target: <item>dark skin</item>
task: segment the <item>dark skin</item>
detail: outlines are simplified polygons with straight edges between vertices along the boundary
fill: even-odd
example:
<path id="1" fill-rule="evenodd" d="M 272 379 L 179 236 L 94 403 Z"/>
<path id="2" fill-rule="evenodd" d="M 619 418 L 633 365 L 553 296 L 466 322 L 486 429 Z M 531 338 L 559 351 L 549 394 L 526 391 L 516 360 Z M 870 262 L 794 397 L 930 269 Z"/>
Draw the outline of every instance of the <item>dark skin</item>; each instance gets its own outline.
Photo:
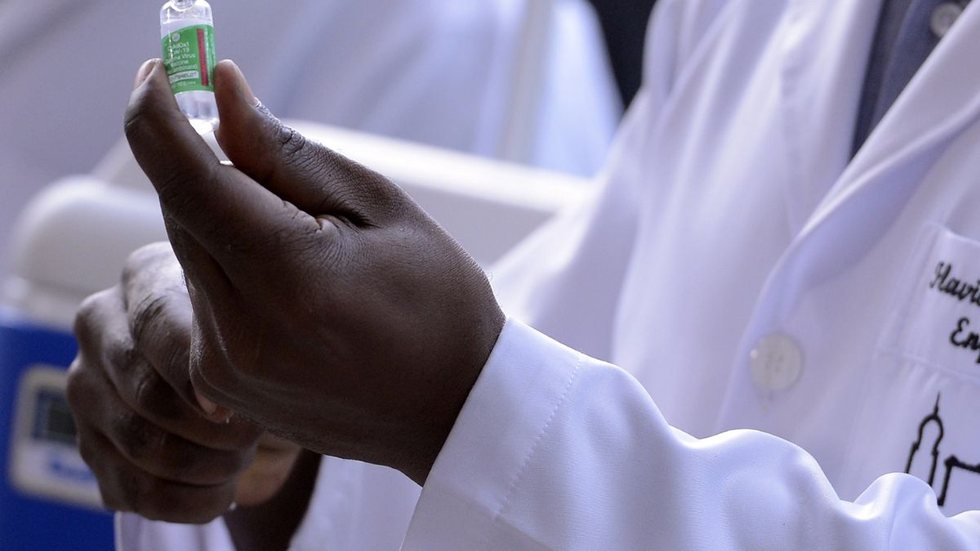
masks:
<path id="1" fill-rule="evenodd" d="M 209 416 L 199 405 L 188 372 L 192 311 L 181 272 L 168 243 L 147 246 L 129 257 L 119 286 L 89 298 L 81 308 L 75 325 L 81 351 L 70 369 L 68 393 L 80 435 L 80 451 L 97 475 L 105 504 L 113 509 L 137 511 L 148 518 L 194 523 L 205 522 L 224 513 L 237 550 L 285 550 L 306 509 L 315 480 L 320 456 L 263 431 L 254 424 L 220 410 Z M 228 514 L 229 496 L 239 506 Z"/>
<path id="2" fill-rule="evenodd" d="M 303 450 L 293 466 L 289 476 L 278 491 L 269 500 L 250 506 L 240 506 L 223 516 L 237 551 L 271 551 L 288 549 L 294 534 L 305 515 L 314 487 L 319 467 L 321 456 L 311 452 Z"/>
<path id="3" fill-rule="evenodd" d="M 204 522 L 226 513 L 233 501 L 253 507 L 277 503 L 295 481 L 297 463 L 316 475 L 299 450 L 390 466 L 423 485 L 505 321 L 482 271 L 464 251 L 403 192 L 384 177 L 298 135 L 261 108 L 234 63 L 220 62 L 214 78 L 221 121 L 217 140 L 234 166 L 222 165 L 178 111 L 161 64 L 154 60 L 142 66 L 126 117 L 126 134 L 137 160 L 157 190 L 175 258 L 161 245 L 135 253 L 119 286 L 89 299 L 76 320 L 81 351 L 70 373 L 69 398 L 78 420 L 82 452 L 98 476 L 104 499 L 109 507 L 174 522 Z M 309 496 L 300 491 L 291 509 L 304 509 Z M 249 511 L 227 515 L 233 529 Z M 312 485 L 309 473 L 298 485 Z"/>

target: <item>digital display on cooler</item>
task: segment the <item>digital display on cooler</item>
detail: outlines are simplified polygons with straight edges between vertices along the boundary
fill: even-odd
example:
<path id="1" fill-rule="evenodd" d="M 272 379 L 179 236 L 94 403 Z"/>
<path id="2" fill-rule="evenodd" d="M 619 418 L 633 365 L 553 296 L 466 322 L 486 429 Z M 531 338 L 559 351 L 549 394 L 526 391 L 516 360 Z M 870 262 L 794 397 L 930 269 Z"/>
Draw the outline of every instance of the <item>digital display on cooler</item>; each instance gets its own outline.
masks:
<path id="1" fill-rule="evenodd" d="M 97 481 L 79 453 L 76 442 L 77 429 L 66 397 L 67 373 L 65 368 L 38 364 L 27 367 L 19 379 L 15 404 L 14 436 L 11 442 L 9 477 L 13 487 L 25 495 L 97 509 L 103 508 Z M 0 548 L 7 549 L 1 543 Z"/>
<path id="2" fill-rule="evenodd" d="M 68 404 L 64 394 L 51 390 L 43 389 L 38 392 L 36 404 L 35 420 L 32 435 L 35 439 L 66 444 L 74 446 L 76 442 L 76 427 Z"/>

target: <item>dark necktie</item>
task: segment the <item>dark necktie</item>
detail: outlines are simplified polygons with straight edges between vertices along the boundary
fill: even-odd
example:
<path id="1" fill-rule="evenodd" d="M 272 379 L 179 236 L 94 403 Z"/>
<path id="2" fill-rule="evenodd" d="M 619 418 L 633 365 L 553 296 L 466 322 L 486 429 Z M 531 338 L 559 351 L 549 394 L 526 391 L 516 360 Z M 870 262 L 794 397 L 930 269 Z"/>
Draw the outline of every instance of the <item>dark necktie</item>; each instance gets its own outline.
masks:
<path id="1" fill-rule="evenodd" d="M 883 0 L 866 74 L 852 149 L 853 157 L 937 44 L 970 0 Z"/>

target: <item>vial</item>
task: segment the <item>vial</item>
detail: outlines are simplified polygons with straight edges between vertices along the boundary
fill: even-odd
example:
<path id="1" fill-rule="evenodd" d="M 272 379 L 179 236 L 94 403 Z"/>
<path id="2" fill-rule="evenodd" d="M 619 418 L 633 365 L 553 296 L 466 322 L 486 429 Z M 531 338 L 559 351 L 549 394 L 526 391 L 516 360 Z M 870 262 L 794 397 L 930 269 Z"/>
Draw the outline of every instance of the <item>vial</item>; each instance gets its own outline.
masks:
<path id="1" fill-rule="evenodd" d="M 216 61 L 215 57 L 213 20 L 211 6 L 204 0 L 170 0 L 161 8 L 160 17 L 163 54 L 163 61 L 178 105 L 198 133 L 203 134 L 215 131 L 218 124 L 218 112 L 214 95 L 213 72 Z"/>

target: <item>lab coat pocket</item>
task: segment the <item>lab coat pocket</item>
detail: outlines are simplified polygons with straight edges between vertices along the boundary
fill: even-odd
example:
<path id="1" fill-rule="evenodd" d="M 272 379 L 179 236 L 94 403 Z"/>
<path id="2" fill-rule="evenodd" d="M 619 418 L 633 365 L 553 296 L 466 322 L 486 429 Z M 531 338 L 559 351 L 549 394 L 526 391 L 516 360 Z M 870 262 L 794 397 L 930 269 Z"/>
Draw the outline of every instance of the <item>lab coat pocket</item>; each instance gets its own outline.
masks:
<path id="1" fill-rule="evenodd" d="M 904 472 L 917 476 L 931 485 L 944 512 L 950 515 L 966 510 L 980 509 L 980 243 L 956 234 L 943 227 L 932 225 L 926 227 L 900 280 L 899 289 L 875 350 L 867 383 L 862 415 L 858 417 L 849 454 L 848 493 L 855 494 L 883 473 Z"/>

